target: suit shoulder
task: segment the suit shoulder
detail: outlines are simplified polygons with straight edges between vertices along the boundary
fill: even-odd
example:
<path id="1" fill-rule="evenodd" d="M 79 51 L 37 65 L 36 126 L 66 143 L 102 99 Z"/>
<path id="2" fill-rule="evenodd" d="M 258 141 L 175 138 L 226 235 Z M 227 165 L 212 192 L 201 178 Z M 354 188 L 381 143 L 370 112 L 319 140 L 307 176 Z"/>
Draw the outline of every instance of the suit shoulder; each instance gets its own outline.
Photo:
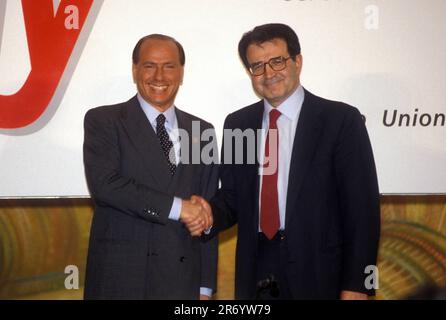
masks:
<path id="1" fill-rule="evenodd" d="M 311 100 L 316 104 L 322 107 L 326 111 L 336 113 L 345 113 L 343 114 L 354 113 L 359 112 L 359 110 L 355 107 L 343 102 L 339 101 L 331 100 L 314 95 L 308 92 L 306 92 L 306 96 L 307 94 Z"/>
<path id="2" fill-rule="evenodd" d="M 356 119 L 362 118 L 360 111 L 355 107 L 343 102 L 326 99 L 312 94 L 307 91 L 305 98 L 309 100 L 311 108 L 317 108 L 320 115 L 325 119 L 330 122 L 346 121 L 350 121 Z"/>
<path id="3" fill-rule="evenodd" d="M 87 111 L 85 115 L 84 121 L 107 122 L 114 121 L 122 117 L 125 117 L 128 111 L 128 108 L 138 102 L 135 95 L 134 97 L 127 101 L 111 105 L 107 105 L 93 108 Z"/>
<path id="4" fill-rule="evenodd" d="M 85 119 L 101 119 L 106 120 L 106 119 L 110 120 L 119 117 L 125 105 L 125 103 L 120 103 L 118 104 L 101 106 L 92 108 L 87 111 L 85 115 Z"/>
<path id="5" fill-rule="evenodd" d="M 201 126 L 205 129 L 210 128 L 214 128 L 214 127 L 211 123 L 204 120 L 196 116 L 184 111 L 177 108 L 176 109 L 177 111 L 180 116 L 185 117 L 183 118 L 187 120 L 186 121 L 194 122 L 192 121 L 199 121 Z"/>
<path id="6" fill-rule="evenodd" d="M 263 100 L 257 102 L 250 105 L 246 106 L 227 115 L 226 120 L 227 123 L 235 123 L 244 122 L 251 119 L 255 116 L 259 114 L 259 112 L 263 114 L 263 110 L 264 106 L 263 104 Z"/>

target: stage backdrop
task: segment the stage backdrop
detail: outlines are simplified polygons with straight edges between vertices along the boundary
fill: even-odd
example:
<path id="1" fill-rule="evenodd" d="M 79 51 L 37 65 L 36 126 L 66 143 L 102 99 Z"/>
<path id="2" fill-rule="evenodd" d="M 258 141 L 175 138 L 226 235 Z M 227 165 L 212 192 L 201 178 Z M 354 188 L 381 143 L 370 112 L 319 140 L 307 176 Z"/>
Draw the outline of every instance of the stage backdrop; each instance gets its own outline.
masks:
<path id="1" fill-rule="evenodd" d="M 242 34 L 257 25 L 272 22 L 283 22 L 294 28 L 300 37 L 304 64 L 302 76 L 302 85 L 313 93 L 335 100 L 341 100 L 358 107 L 365 118 L 375 153 L 381 193 L 390 194 L 446 193 L 446 138 L 444 101 L 446 60 L 445 19 L 446 1 L 442 0 L 367 0 L 197 0 L 179 1 L 115 0 L 111 1 L 95 0 L 7 0 L 0 3 L 0 197 L 88 196 L 82 162 L 83 118 L 86 111 L 92 107 L 126 101 L 136 93 L 131 74 L 131 52 L 138 39 L 150 33 L 161 33 L 173 36 L 183 44 L 186 52 L 185 80 L 177 98 L 177 106 L 214 123 L 220 140 L 223 121 L 227 114 L 256 101 L 249 79 L 237 55 L 237 44 Z"/>

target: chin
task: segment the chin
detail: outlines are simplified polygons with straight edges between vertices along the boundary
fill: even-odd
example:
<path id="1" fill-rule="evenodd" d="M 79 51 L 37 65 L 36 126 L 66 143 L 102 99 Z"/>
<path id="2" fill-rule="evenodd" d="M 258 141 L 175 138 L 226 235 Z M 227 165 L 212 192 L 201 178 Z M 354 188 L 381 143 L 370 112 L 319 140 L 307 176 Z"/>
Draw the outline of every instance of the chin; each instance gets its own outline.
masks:
<path id="1" fill-rule="evenodd" d="M 269 99 L 267 100 L 277 102 L 281 101 L 281 96 L 271 96 L 267 98 Z"/>

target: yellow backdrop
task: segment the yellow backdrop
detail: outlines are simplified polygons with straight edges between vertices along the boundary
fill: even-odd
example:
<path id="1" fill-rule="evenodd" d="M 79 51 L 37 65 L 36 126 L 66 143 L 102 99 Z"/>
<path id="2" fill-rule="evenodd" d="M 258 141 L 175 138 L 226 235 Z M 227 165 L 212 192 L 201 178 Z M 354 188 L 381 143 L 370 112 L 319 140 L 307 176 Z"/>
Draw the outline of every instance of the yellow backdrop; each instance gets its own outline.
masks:
<path id="1" fill-rule="evenodd" d="M 0 205 L 0 299 L 82 299 L 82 288 L 70 290 L 65 289 L 64 283 L 67 276 L 64 272 L 67 265 L 74 265 L 79 268 L 80 284 L 83 284 L 90 226 L 92 214 L 92 206 L 90 200 L 1 200 Z M 380 242 L 379 263 L 380 287 L 377 291 L 377 299 L 399 299 L 411 294 L 426 284 L 446 285 L 446 196 L 392 197 L 382 197 L 381 204 L 382 229 Z M 218 292 L 215 299 L 233 299 L 234 287 L 234 256 L 236 240 L 236 229 L 232 228 L 220 235 L 218 279 Z"/>

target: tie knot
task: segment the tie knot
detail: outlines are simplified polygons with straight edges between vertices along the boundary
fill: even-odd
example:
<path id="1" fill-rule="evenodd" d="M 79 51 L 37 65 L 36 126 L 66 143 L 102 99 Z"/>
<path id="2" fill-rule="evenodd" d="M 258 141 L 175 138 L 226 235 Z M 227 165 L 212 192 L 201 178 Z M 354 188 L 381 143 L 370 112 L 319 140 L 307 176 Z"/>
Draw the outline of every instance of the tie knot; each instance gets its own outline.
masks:
<path id="1" fill-rule="evenodd" d="M 281 114 L 281 112 L 276 109 L 274 109 L 270 111 L 269 116 L 270 120 L 270 124 L 276 123 Z"/>
<path id="2" fill-rule="evenodd" d="M 159 114 L 156 119 L 157 125 L 158 126 L 164 126 L 166 120 L 166 116 L 165 118 L 164 114 Z"/>

